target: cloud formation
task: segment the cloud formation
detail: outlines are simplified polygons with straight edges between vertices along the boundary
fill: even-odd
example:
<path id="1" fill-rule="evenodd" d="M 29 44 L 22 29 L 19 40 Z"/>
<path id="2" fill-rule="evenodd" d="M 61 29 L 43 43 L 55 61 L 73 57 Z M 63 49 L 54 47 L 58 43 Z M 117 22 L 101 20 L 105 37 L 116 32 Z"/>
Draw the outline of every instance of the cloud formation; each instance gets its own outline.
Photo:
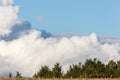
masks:
<path id="1" fill-rule="evenodd" d="M 19 9 L 19 6 L 13 6 L 13 0 L 0 0 L 0 35 L 5 35 L 10 33 L 11 31 L 12 26 L 16 24 L 17 23 L 19 23 L 19 19 L 17 14 Z"/>
<path id="2" fill-rule="evenodd" d="M 93 33 L 87 36 L 70 35 L 70 37 L 61 35 L 55 36 L 49 33 L 44 32 L 46 31 L 41 31 L 33 29 L 31 29 L 31 26 L 29 22 L 20 20 L 20 19 L 17 14 L 19 10 L 19 7 L 17 6 L 13 6 L 13 0 L 0 0 L 0 33 L 1 37 L 0 38 L 0 67 L 1 65 L 0 72 L 0 76 L 4 76 L 8 74 L 10 72 L 15 73 L 18 69 L 22 74 L 24 76 L 31 76 L 39 69 L 41 65 L 46 65 L 53 66 L 56 62 L 60 62 L 63 66 L 64 70 L 66 70 L 68 65 L 74 63 L 83 62 L 88 58 L 97 58 L 106 63 L 107 62 L 110 60 L 114 60 L 116 61 L 120 59 L 120 39 L 117 40 L 113 38 L 102 37 L 98 37 L 95 33 Z"/>

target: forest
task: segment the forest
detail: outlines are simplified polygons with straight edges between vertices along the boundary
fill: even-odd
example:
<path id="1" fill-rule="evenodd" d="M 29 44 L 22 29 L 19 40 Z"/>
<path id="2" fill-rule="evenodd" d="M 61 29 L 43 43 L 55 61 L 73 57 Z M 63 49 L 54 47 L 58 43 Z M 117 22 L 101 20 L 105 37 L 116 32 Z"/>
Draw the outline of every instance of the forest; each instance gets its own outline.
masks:
<path id="1" fill-rule="evenodd" d="M 120 78 L 120 61 L 116 61 L 116 62 L 112 60 L 111 60 L 107 63 L 106 64 L 101 62 L 101 61 L 95 58 L 93 59 L 85 59 L 87 60 L 83 63 L 79 62 L 78 64 L 74 64 L 70 65 L 68 70 L 67 70 L 65 74 L 63 70 L 62 71 L 62 66 L 58 63 L 56 63 L 53 67 L 53 68 L 48 67 L 50 66 L 45 65 L 41 66 L 37 72 L 33 75 L 33 78 Z M 14 78 L 22 78 L 22 74 L 19 72 L 17 72 L 15 77 Z M 13 78 L 12 72 L 11 74 L 10 72 L 8 75 L 9 78 Z"/>

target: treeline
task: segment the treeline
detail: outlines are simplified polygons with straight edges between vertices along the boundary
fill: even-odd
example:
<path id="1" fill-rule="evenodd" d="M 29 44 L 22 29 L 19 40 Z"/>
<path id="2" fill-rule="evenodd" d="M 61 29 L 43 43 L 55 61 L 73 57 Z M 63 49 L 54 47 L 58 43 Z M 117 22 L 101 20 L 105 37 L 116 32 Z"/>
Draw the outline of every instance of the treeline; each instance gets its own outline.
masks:
<path id="1" fill-rule="evenodd" d="M 58 63 L 57 63 L 52 67 L 54 68 L 50 68 L 50 67 L 46 65 L 42 66 L 41 67 L 33 76 L 33 78 L 120 78 L 120 61 L 118 61 L 116 62 L 112 60 L 110 61 L 106 64 L 103 63 L 99 60 L 95 58 L 96 59 L 87 59 L 84 63 L 83 65 L 82 63 L 74 64 L 70 65 L 69 68 L 66 73 L 63 73 L 62 66 Z M 17 71 L 16 77 L 18 78 L 22 78 L 21 74 L 18 72 Z M 9 73 L 9 77 L 12 77 L 12 72 L 11 75 Z"/>
<path id="2" fill-rule="evenodd" d="M 61 67 L 59 63 L 56 63 L 52 69 L 49 68 L 49 66 L 45 66 L 47 65 L 41 67 L 37 73 L 32 77 L 37 78 L 119 78 L 120 76 L 120 61 L 115 62 L 112 60 L 110 61 L 106 64 L 103 63 L 99 60 L 95 58 L 96 59 L 87 59 L 83 65 L 82 63 L 70 65 L 69 68 L 66 73 L 63 73 L 62 66 Z"/>
<path id="3" fill-rule="evenodd" d="M 10 78 L 22 78 L 22 77 L 21 73 L 17 71 L 15 76 L 12 76 L 14 75 L 10 72 L 8 76 Z"/>

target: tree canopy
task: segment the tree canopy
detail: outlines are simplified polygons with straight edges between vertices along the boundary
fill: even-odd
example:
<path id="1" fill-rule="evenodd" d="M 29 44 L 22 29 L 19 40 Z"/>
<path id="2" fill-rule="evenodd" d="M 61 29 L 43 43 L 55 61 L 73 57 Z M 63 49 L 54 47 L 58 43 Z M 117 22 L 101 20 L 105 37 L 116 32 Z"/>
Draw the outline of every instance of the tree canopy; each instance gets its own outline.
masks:
<path id="1" fill-rule="evenodd" d="M 69 66 L 69 68 L 66 73 L 63 74 L 62 71 L 63 71 L 62 68 L 59 63 L 56 63 L 52 69 L 51 69 L 47 66 L 41 67 L 41 68 L 35 75 L 38 77 L 47 78 L 45 77 L 54 78 L 61 78 L 59 77 L 68 78 L 119 78 L 120 76 L 120 61 L 115 62 L 115 61 L 112 60 L 107 63 L 108 64 L 103 63 L 99 60 L 95 58 L 93 59 L 87 59 L 84 64 L 81 63 L 77 64 L 73 64 Z M 42 74 L 44 75 L 40 75 L 40 73 Z"/>

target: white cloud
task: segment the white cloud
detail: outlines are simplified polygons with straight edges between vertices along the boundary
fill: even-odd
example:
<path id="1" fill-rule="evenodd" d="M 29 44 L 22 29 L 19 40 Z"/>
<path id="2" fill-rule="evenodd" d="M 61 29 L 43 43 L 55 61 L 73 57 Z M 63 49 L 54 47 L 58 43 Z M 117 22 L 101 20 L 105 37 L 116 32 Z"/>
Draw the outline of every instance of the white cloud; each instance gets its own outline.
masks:
<path id="1" fill-rule="evenodd" d="M 0 0 L 0 6 L 8 6 L 13 4 L 13 0 Z"/>
<path id="2" fill-rule="evenodd" d="M 102 43 L 98 42 L 97 37 L 95 34 L 92 34 L 88 36 L 74 36 L 70 38 L 64 37 L 58 40 L 57 38 L 49 38 L 45 39 L 41 37 L 40 36 L 40 32 L 35 30 L 31 30 L 29 34 L 24 35 L 19 38 L 12 41 L 7 42 L 5 41 L 0 41 L 0 52 L 1 56 L 6 57 L 8 58 L 6 59 L 5 57 L 5 61 L 7 60 L 11 65 L 15 64 L 16 68 L 20 70 L 25 76 L 31 76 L 39 69 L 41 65 L 45 65 L 46 64 L 50 66 L 51 66 L 57 62 L 60 62 L 64 67 L 69 64 L 76 63 L 80 61 L 84 62 L 83 61 L 88 58 L 97 58 L 104 62 L 106 62 L 112 59 L 115 60 L 119 60 L 120 54 L 118 51 L 120 50 L 120 45 L 118 44 L 100 44 Z M 10 71 L 11 73 L 11 70 Z M 13 71 L 14 73 L 14 70 Z"/>
<path id="3" fill-rule="evenodd" d="M 10 33 L 12 26 L 16 24 L 19 20 L 17 13 L 18 13 L 19 7 L 20 6 L 12 6 L 13 0 L 0 0 L 0 35 L 5 35 L 9 33 Z"/>

